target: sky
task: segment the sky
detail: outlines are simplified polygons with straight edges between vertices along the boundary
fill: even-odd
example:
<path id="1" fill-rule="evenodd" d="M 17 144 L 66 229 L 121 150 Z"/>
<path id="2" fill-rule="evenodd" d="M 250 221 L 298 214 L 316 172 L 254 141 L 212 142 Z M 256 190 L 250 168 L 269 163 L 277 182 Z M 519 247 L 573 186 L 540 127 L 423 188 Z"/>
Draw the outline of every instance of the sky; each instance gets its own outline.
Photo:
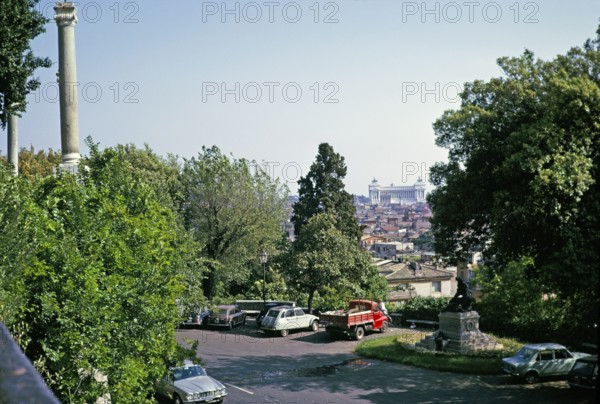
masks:
<path id="1" fill-rule="evenodd" d="M 503 75 L 495 60 L 504 56 L 518 57 L 527 48 L 543 59 L 551 59 L 594 36 L 600 21 L 600 0 L 477 1 L 388 1 L 384 0 L 210 1 L 187 0 L 165 1 L 82 1 L 77 3 L 76 47 L 81 154 L 90 152 L 83 141 L 89 135 L 104 148 L 127 143 L 150 146 L 157 154 L 191 158 L 205 146 L 217 145 L 223 153 L 260 162 L 273 177 L 288 185 L 292 194 L 297 192 L 297 179 L 307 174 L 322 141 L 328 143 L 344 157 L 347 165 L 346 190 L 356 195 L 368 195 L 368 185 L 375 177 L 381 185 L 413 185 L 420 177 L 427 181 L 429 168 L 436 162 L 446 161 L 447 151 L 436 146 L 432 124 L 444 111 L 460 107 L 458 93 L 465 83 Z M 58 37 L 52 1 L 41 0 L 37 8 L 49 19 L 44 32 L 31 43 L 36 56 L 47 56 L 56 63 L 49 69 L 35 71 L 43 85 L 28 97 L 27 111 L 19 121 L 19 147 L 59 150 L 61 142 L 57 84 Z M 6 131 L 0 132 L 0 154 L 6 154 Z"/>

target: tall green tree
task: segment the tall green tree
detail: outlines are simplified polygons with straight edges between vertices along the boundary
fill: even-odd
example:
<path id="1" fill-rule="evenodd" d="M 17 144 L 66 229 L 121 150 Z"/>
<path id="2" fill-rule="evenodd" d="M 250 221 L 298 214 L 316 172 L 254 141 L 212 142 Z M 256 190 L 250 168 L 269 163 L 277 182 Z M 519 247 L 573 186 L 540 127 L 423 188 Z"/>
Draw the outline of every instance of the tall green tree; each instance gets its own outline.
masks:
<path id="1" fill-rule="evenodd" d="M 176 212 L 179 212 L 183 197 L 183 191 L 180 176 L 181 167 L 176 156 L 168 154 L 166 158 L 156 154 L 146 143 L 143 148 L 138 148 L 134 144 L 118 145 L 113 148 L 108 148 L 100 152 L 100 145 L 94 142 L 92 136 L 86 137 L 86 143 L 92 152 L 89 157 L 84 159 L 84 164 L 91 168 L 90 172 L 96 181 L 104 181 L 108 179 L 98 177 L 105 174 L 104 167 L 115 158 L 122 160 L 124 167 L 129 173 L 150 186 L 160 201 Z"/>
<path id="2" fill-rule="evenodd" d="M 175 300 L 183 293 L 182 268 L 190 267 L 194 246 L 171 208 L 159 200 L 153 187 L 131 167 L 123 155 L 113 150 L 106 154 L 112 157 L 94 155 L 101 152 L 92 148 L 92 160 L 103 160 L 104 164 L 81 169 L 78 178 L 66 173 L 25 182 L 22 178 L 11 180 L 0 174 L 0 196 L 9 204 L 0 206 L 0 216 L 8 220 L 1 225 L 12 233 L 15 241 L 3 248 L 15 259 L 15 263 L 0 260 L 0 272 L 10 274 L 0 280 L 0 299 L 8 295 L 7 306 L 1 301 L 0 313 L 6 313 L 12 330 L 20 324 L 27 325 L 20 338 L 26 354 L 36 365 L 58 398 L 65 402 L 92 402 L 108 392 L 113 402 L 145 402 L 153 391 L 153 384 L 163 373 L 168 362 L 177 352 L 174 331 L 179 321 Z M 107 377 L 107 384 L 95 379 L 99 373 Z M 15 249 L 22 246 L 25 257 Z"/>
<path id="3" fill-rule="evenodd" d="M 0 4 L 0 127 L 5 128 L 9 115 L 25 112 L 26 108 L 26 95 L 39 87 L 40 83 L 38 79 L 32 77 L 35 70 L 40 67 L 51 67 L 51 59 L 34 56 L 30 46 L 30 41 L 45 31 L 44 24 L 48 21 L 36 7 L 40 0 L 3 0 Z"/>
<path id="4" fill-rule="evenodd" d="M 202 246 L 203 256 L 208 259 L 208 271 L 203 283 L 204 292 L 207 298 L 211 299 L 218 295 L 234 295 L 245 292 L 253 281 L 252 274 L 256 274 L 259 253 L 263 250 L 271 253 L 282 235 L 282 224 L 285 220 L 284 207 L 287 190 L 274 180 L 255 162 L 226 156 L 214 145 L 210 148 L 203 147 L 198 156 L 184 162 L 181 177 L 184 193 L 182 208 L 186 226 Z"/>
<path id="5" fill-rule="evenodd" d="M 315 293 L 340 295 L 346 298 L 357 297 L 363 297 L 384 298 L 386 288 L 385 281 L 378 274 L 376 270 L 371 264 L 370 258 L 358 245 L 354 240 L 348 237 L 336 228 L 337 219 L 333 214 L 320 213 L 310 218 L 295 241 L 284 266 L 289 285 L 308 295 L 308 311 L 312 310 L 313 300 Z"/>
<path id="6" fill-rule="evenodd" d="M 84 165 L 90 168 L 89 175 L 95 183 L 114 183 L 114 178 L 108 178 L 112 173 L 107 169 L 116 160 L 120 161 L 121 167 L 136 183 L 147 184 L 162 206 L 170 208 L 182 234 L 184 223 L 181 207 L 184 195 L 180 175 L 181 167 L 176 156 L 168 154 L 166 158 L 158 155 L 146 144 L 143 148 L 139 148 L 132 144 L 120 145 L 100 151 L 100 145 L 88 137 L 86 143 L 90 149 L 90 156 L 84 159 Z M 203 291 L 202 284 L 209 262 L 201 253 L 202 246 L 195 242 L 191 234 L 187 233 L 180 239 L 185 242 L 180 246 L 179 251 L 185 254 L 185 259 L 177 266 L 178 274 L 182 279 L 185 288 L 177 298 L 181 308 L 185 308 L 191 305 L 204 305 L 206 300 Z M 117 192 L 127 192 L 127 182 L 122 182 L 122 188 Z"/>
<path id="7" fill-rule="evenodd" d="M 572 328 L 592 339 L 600 305 L 598 298 L 600 235 L 600 186 L 599 182 L 600 148 L 600 28 L 597 39 L 587 41 L 583 47 L 576 47 L 550 61 L 536 60 L 532 52 L 527 51 L 519 58 L 499 58 L 498 63 L 504 73 L 503 77 L 467 83 L 461 96 L 462 104 L 458 110 L 446 112 L 434 125 L 437 145 L 449 149 L 448 163 L 439 163 L 431 169 L 431 181 L 437 188 L 427 198 L 433 211 L 432 226 L 437 252 L 457 260 L 472 248 L 483 248 L 488 257 L 494 257 L 492 271 L 501 271 L 509 263 L 530 256 L 535 264 L 526 266 L 527 275 L 540 280 L 548 293 L 552 293 L 572 305 Z"/>
<path id="8" fill-rule="evenodd" d="M 333 147 L 326 143 L 321 143 L 318 148 L 318 154 L 307 175 L 299 180 L 299 200 L 293 207 L 293 215 L 291 220 L 294 225 L 295 233 L 300 236 L 304 227 L 312 217 L 320 213 L 326 213 L 334 215 L 336 219 L 335 225 L 342 233 L 358 242 L 362 234 L 362 229 L 356 218 L 356 209 L 353 202 L 353 196 L 346 191 L 343 181 L 347 173 L 347 169 L 344 157 L 334 151 Z"/>
<path id="9" fill-rule="evenodd" d="M 23 288 L 20 282 L 22 270 L 31 264 L 35 249 L 34 244 L 28 242 L 29 237 L 23 237 L 23 233 L 32 230 L 23 213 L 31 202 L 29 184 L 24 182 L 22 178 L 14 177 L 6 162 L 0 161 L 0 320 L 12 328 L 14 336 L 18 339 L 22 330 L 17 330 L 15 326 L 20 320 L 19 315 L 20 309 L 23 305 Z"/>

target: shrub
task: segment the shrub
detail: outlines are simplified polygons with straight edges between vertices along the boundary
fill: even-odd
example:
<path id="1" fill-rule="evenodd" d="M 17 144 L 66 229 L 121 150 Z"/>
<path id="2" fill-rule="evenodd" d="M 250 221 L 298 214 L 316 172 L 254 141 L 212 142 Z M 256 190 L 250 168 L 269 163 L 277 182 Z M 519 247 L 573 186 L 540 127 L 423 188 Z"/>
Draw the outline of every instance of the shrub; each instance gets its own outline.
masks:
<path id="1" fill-rule="evenodd" d="M 438 298 L 434 297 L 422 297 L 418 296 L 405 302 L 393 309 L 393 312 L 402 314 L 402 319 L 415 319 L 433 321 L 438 321 L 438 314 L 446 307 L 451 298 L 445 297 Z"/>

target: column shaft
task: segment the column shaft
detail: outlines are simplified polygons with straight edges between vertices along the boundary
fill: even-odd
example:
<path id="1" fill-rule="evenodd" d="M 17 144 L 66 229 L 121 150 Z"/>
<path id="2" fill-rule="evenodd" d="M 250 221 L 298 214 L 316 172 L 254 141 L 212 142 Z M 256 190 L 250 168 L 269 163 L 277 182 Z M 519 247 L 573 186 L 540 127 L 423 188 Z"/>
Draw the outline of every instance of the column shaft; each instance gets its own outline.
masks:
<path id="1" fill-rule="evenodd" d="M 62 164 L 69 166 L 76 166 L 80 160 L 78 114 L 78 86 L 76 72 L 75 33 L 75 25 L 77 21 L 75 5 L 71 2 L 64 2 L 55 4 L 54 9 L 56 13 L 54 17 L 58 27 L 59 51 L 59 83 L 60 105 L 61 131 Z"/>

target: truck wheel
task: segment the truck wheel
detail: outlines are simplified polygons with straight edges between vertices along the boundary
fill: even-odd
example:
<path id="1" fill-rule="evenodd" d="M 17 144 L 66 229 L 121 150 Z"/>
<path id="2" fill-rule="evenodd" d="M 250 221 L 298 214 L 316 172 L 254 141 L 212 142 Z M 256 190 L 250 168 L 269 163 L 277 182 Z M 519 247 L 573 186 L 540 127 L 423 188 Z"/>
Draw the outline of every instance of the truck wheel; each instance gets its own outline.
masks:
<path id="1" fill-rule="evenodd" d="M 355 330 L 354 336 L 356 340 L 360 340 L 361 339 L 364 337 L 365 331 L 363 327 L 357 327 Z"/>
<path id="2" fill-rule="evenodd" d="M 381 333 L 385 333 L 388 330 L 389 326 L 387 321 L 384 321 L 380 329 Z"/>
<path id="3" fill-rule="evenodd" d="M 311 328 L 313 332 L 317 332 L 319 328 L 319 322 L 315 320 L 311 325 Z"/>
<path id="4" fill-rule="evenodd" d="M 289 330 L 287 329 L 283 329 L 282 331 L 281 329 L 281 333 L 280 331 L 282 337 L 287 337 L 289 333 Z"/>

